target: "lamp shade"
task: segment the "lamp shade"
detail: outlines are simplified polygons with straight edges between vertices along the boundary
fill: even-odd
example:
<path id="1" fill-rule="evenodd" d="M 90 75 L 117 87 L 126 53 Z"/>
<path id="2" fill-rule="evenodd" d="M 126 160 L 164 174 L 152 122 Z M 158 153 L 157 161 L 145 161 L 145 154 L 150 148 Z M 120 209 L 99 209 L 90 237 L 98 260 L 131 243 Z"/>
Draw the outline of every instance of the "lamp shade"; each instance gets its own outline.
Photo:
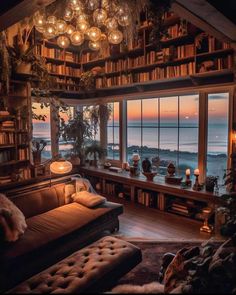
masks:
<path id="1" fill-rule="evenodd" d="M 71 162 L 67 161 L 63 159 L 61 160 L 59 160 L 51 163 L 50 166 L 50 171 L 55 174 L 65 174 L 71 172 L 72 168 L 72 166 Z"/>

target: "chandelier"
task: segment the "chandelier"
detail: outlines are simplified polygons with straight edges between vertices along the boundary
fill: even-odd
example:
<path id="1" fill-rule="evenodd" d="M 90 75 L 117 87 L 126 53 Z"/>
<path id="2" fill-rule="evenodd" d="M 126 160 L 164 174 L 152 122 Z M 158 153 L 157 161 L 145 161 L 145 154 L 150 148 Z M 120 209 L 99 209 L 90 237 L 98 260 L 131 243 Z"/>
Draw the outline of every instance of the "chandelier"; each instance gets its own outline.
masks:
<path id="1" fill-rule="evenodd" d="M 64 49 L 67 48 L 71 45 L 76 46 L 80 46 L 86 42 L 87 42 L 89 48 L 94 51 L 100 50 L 102 41 L 106 41 L 109 43 L 114 45 L 119 44 L 124 40 L 124 29 L 131 25 L 131 14 L 129 6 L 125 1 L 115 0 L 68 0 L 64 9 L 62 15 L 57 16 L 53 14 L 47 16 L 46 13 L 38 12 L 33 17 L 35 29 L 42 34 L 44 38 L 48 40 L 56 38 L 57 43 L 59 47 Z"/>

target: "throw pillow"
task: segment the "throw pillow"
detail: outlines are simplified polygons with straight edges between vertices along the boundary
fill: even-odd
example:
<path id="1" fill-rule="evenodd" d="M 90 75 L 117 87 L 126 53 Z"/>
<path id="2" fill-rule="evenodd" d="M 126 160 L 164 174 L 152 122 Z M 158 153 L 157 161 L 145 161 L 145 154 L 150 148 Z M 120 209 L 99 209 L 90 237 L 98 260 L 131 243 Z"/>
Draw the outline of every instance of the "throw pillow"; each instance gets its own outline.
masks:
<path id="1" fill-rule="evenodd" d="M 13 242 L 19 239 L 19 238 L 25 231 L 27 227 L 27 226 L 24 215 L 23 214 L 5 195 L 1 194 L 0 195 L 0 229 L 2 237 L 3 240 L 9 242 Z"/>
<path id="2" fill-rule="evenodd" d="M 76 191 L 75 188 L 75 183 L 73 182 L 71 183 L 65 184 L 64 192 L 65 200 L 65 204 L 67 204 L 71 203 L 72 200 L 71 197 L 75 192 Z"/>
<path id="3" fill-rule="evenodd" d="M 106 198 L 103 197 L 97 194 L 95 194 L 85 191 L 80 191 L 82 192 L 78 192 L 72 195 L 72 199 L 76 202 L 89 208 L 92 208 L 104 203 L 105 201 L 106 203 Z"/>

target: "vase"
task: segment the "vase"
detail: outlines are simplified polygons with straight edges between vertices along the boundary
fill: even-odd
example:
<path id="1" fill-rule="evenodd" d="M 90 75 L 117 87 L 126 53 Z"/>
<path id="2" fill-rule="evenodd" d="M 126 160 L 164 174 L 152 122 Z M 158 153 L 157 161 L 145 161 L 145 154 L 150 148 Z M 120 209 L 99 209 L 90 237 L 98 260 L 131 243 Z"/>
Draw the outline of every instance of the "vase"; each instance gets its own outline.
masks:
<path id="1" fill-rule="evenodd" d="M 144 158 L 146 159 L 142 161 L 142 168 L 145 173 L 150 173 L 151 171 L 152 165 L 151 161 L 147 158 Z"/>
<path id="2" fill-rule="evenodd" d="M 41 151 L 34 151 L 32 152 L 33 158 L 33 162 L 35 166 L 39 166 L 41 163 Z"/>

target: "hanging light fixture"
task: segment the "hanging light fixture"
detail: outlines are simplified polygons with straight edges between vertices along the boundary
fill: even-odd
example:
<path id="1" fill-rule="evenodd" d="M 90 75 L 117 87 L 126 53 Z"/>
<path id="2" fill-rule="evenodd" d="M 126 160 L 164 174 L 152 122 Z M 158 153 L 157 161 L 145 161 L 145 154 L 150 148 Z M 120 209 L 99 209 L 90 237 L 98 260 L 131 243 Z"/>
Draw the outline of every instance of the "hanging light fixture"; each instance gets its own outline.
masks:
<path id="1" fill-rule="evenodd" d="M 99 50 L 101 46 L 105 45 L 104 41 L 111 44 L 120 44 L 123 39 L 123 30 L 131 24 L 132 20 L 132 16 L 128 4 L 123 2 L 120 4 L 111 0 L 88 0 L 84 1 L 80 0 L 67 0 L 67 4 L 61 15 L 50 15 L 46 18 L 46 13 L 39 12 L 35 13 L 34 18 L 33 17 L 35 27 L 37 31 L 43 34 L 44 38 L 48 39 L 57 38 L 57 44 L 62 48 L 67 48 L 71 43 L 75 46 L 79 46 L 86 42 L 87 46 L 92 50 Z"/>

